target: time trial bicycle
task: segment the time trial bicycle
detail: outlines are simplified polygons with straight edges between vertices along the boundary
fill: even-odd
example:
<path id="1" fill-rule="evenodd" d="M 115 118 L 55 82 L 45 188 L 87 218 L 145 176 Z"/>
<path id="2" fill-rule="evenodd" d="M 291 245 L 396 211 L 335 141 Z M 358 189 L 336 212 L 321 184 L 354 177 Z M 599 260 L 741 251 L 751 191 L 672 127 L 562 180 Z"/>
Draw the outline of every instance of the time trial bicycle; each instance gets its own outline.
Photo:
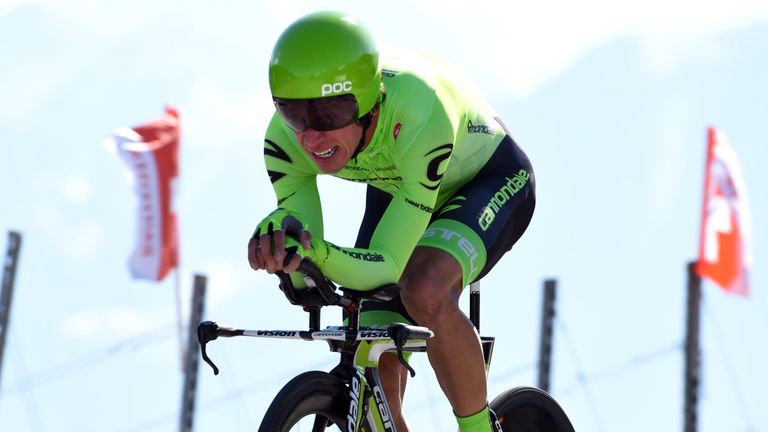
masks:
<path id="1" fill-rule="evenodd" d="M 245 336 L 270 338 L 326 341 L 332 351 L 340 354 L 340 363 L 329 372 L 309 371 L 296 376 L 281 389 L 267 410 L 258 431 L 263 432 L 314 431 L 338 430 L 346 432 L 397 432 L 384 394 L 378 370 L 379 357 L 386 352 L 394 352 L 413 377 L 415 373 L 404 357 L 404 352 L 426 352 L 427 340 L 434 335 L 428 328 L 398 322 L 385 328 L 360 327 L 361 302 L 390 300 L 399 293 L 399 285 L 392 284 L 365 291 L 341 287 L 338 291 L 336 285 L 325 277 L 311 261 L 304 259 L 299 268 L 307 287 L 303 289 L 296 289 L 287 273 L 278 272 L 280 288 L 291 304 L 302 306 L 309 314 L 309 328 L 305 330 L 248 330 L 222 326 L 210 321 L 201 322 L 197 331 L 202 357 L 218 375 L 219 370 L 207 354 L 207 343 L 221 337 Z M 503 392 L 490 403 L 495 432 L 573 432 L 574 428 L 563 410 L 555 400 L 545 392 L 533 387 L 521 386 Z M 348 318 L 346 325 L 320 328 L 320 309 L 325 306 L 340 306 L 346 311 Z M 470 289 L 470 320 L 479 332 L 480 306 L 479 284 L 471 284 Z M 481 337 L 486 370 L 489 368 L 495 339 L 491 337 Z"/>

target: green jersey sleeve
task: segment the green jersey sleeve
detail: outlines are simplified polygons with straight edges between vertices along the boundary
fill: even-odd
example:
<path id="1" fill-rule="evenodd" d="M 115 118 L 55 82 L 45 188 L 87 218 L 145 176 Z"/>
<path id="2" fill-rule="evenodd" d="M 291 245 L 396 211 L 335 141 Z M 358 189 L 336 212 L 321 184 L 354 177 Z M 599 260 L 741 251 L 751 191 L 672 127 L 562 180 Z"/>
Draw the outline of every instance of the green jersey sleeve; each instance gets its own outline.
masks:
<path id="1" fill-rule="evenodd" d="M 264 157 L 265 165 L 277 199 L 277 206 L 288 210 L 296 216 L 315 237 L 323 238 L 323 228 L 322 211 L 316 179 L 317 171 L 312 162 L 298 145 L 294 134 L 283 123 L 276 113 L 272 119 L 267 130 L 264 145 Z"/>

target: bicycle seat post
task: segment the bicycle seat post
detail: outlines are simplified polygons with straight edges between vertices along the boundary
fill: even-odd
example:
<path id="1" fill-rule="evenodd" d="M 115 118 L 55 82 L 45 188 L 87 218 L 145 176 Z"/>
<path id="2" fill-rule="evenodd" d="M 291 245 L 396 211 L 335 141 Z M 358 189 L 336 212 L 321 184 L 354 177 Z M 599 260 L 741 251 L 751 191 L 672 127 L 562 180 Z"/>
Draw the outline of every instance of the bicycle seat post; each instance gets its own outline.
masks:
<path id="1" fill-rule="evenodd" d="M 475 327 L 479 333 L 480 327 L 480 282 L 474 282 L 470 284 L 470 320 Z"/>

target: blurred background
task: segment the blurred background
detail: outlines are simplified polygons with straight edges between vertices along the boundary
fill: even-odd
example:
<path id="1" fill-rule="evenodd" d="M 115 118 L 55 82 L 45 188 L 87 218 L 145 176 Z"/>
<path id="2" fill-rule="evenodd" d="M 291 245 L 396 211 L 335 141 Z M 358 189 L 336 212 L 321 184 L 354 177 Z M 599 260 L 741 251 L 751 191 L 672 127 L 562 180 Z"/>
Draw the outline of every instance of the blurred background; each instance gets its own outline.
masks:
<path id="1" fill-rule="evenodd" d="M 284 28 L 302 15 L 320 9 L 346 10 L 370 27 L 383 51 L 404 47 L 432 52 L 459 66 L 475 80 L 535 164 L 539 204 L 528 232 L 483 281 L 483 333 L 498 337 L 489 379 L 491 397 L 512 386 L 535 384 L 543 280 L 554 277 L 558 283 L 551 389 L 579 431 L 680 431 L 683 427 L 683 355 L 687 263 L 697 257 L 708 125 L 724 131 L 739 157 L 748 192 L 753 227 L 750 238 L 754 259 L 748 297 L 730 295 L 705 281 L 701 311 L 702 377 L 699 426 L 701 431 L 768 431 L 766 353 L 768 275 L 766 271 L 768 200 L 761 188 L 768 183 L 768 2 L 756 0 L 708 1 L 677 0 L 634 2 L 605 0 L 520 2 L 391 1 L 382 3 L 344 1 L 216 2 L 153 0 L 7 0 L 0 3 L 0 229 L 21 231 L 23 239 L 0 380 L 0 431 L 178 431 L 182 384 L 177 286 L 186 305 L 194 273 L 209 277 L 204 318 L 251 329 L 300 329 L 306 325 L 305 313 L 284 300 L 274 277 L 249 270 L 245 247 L 254 225 L 276 205 L 263 164 L 263 137 L 272 108 L 266 72 L 272 46 Z M 126 264 L 134 245 L 137 202 L 123 162 L 105 149 L 102 141 L 118 127 L 136 125 L 160 116 L 166 104 L 179 109 L 181 120 L 180 174 L 175 203 L 180 225 L 181 266 L 161 283 L 132 280 Z M 223 371 L 216 377 L 205 364 L 200 365 L 195 431 L 255 430 L 278 388 L 302 370 L 331 368 L 337 360 L 324 343 L 235 339 L 212 343 L 208 351 Z M 424 356 L 413 357 L 417 375 L 409 384 L 405 405 L 414 431 L 456 430 L 455 421 Z M 363 211 L 364 186 L 324 178 L 320 181 L 327 239 L 351 246 Z M 337 311 L 328 311 L 323 325 L 336 324 Z"/>

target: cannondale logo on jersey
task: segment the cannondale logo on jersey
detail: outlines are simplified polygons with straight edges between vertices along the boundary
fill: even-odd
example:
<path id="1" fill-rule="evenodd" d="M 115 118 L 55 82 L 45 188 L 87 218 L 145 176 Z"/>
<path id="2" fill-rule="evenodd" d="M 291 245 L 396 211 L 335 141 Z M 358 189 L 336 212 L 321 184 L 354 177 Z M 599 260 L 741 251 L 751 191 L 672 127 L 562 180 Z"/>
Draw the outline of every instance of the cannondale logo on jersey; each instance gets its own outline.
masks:
<path id="1" fill-rule="evenodd" d="M 482 134 L 492 135 L 495 133 L 495 129 L 489 125 L 483 124 L 473 124 L 471 120 L 467 123 L 467 130 L 469 134 L 484 133 Z"/>

